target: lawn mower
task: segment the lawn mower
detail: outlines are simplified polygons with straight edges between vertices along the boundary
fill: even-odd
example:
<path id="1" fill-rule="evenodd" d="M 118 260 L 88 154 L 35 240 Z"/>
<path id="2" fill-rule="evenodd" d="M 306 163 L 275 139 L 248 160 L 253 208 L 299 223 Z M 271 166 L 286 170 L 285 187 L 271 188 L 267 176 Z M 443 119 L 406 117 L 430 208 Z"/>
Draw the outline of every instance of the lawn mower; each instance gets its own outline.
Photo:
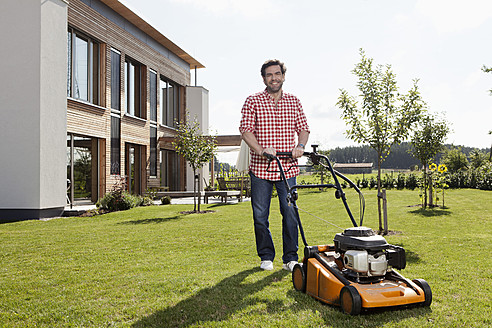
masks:
<path id="1" fill-rule="evenodd" d="M 410 280 L 404 277 L 397 271 L 405 268 L 406 264 L 405 248 L 394 245 L 388 244 L 383 236 L 377 234 L 370 228 L 362 226 L 364 213 L 364 200 L 361 191 L 351 180 L 334 170 L 327 156 L 317 153 L 317 145 L 313 145 L 313 151 L 303 153 L 309 158 L 313 165 L 320 165 L 330 172 L 334 180 L 334 184 L 318 184 L 289 186 L 279 157 L 291 157 L 291 152 L 278 152 L 276 156 L 264 154 L 271 162 L 276 160 L 281 178 L 285 182 L 288 193 L 288 201 L 295 210 L 301 237 L 304 244 L 304 257 L 301 263 L 296 264 L 292 272 L 292 279 L 294 288 L 311 296 L 322 302 L 340 307 L 346 314 L 357 315 L 364 309 L 369 309 L 410 305 L 430 306 L 432 299 L 432 293 L 429 284 L 423 279 Z M 296 203 L 298 196 L 297 190 L 302 188 L 335 188 L 335 198 L 341 199 L 353 226 L 334 236 L 334 244 L 326 245 L 308 246 Z M 338 178 L 347 182 L 359 195 L 361 208 L 359 226 L 355 220 L 350 209 L 344 192 Z"/>

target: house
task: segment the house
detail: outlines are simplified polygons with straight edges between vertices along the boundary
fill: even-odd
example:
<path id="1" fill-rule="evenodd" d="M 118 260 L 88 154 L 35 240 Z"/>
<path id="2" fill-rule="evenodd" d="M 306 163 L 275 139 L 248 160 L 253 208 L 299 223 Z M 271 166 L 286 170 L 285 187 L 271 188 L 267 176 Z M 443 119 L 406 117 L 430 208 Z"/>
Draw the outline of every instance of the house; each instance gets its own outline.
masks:
<path id="1" fill-rule="evenodd" d="M 205 67 L 157 30 L 117 0 L 49 0 L 29 1 L 5 0 L 2 4 L 1 32 L 0 121 L 0 221 L 59 216 L 67 203 L 94 202 L 123 179 L 129 192 L 142 194 L 149 188 L 160 187 L 171 190 L 192 190 L 192 175 L 183 159 L 175 152 L 169 138 L 176 135 L 176 122 L 185 119 L 187 110 L 198 117 L 205 135 L 208 127 L 208 90 L 198 86 L 190 86 L 191 71 Z M 204 167 L 202 175 L 208 176 L 208 167 Z"/>
<path id="2" fill-rule="evenodd" d="M 335 163 L 333 166 L 334 169 L 339 172 L 343 174 L 368 174 L 372 173 L 373 163 Z"/>

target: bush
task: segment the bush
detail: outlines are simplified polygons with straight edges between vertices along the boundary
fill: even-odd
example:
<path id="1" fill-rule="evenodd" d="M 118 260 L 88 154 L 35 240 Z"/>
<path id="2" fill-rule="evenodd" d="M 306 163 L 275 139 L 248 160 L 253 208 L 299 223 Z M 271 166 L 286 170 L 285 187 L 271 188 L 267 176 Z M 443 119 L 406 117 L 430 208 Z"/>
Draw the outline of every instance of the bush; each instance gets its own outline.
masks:
<path id="1" fill-rule="evenodd" d="M 404 174 L 403 173 L 399 173 L 396 180 L 396 188 L 400 190 L 405 188 L 406 182 L 406 178 Z"/>
<path id="2" fill-rule="evenodd" d="M 369 185 L 369 180 L 364 176 L 360 182 L 359 187 L 363 188 L 367 188 Z"/>
<path id="3" fill-rule="evenodd" d="M 381 187 L 389 190 L 393 188 L 396 184 L 391 174 L 385 174 L 381 179 Z"/>
<path id="4" fill-rule="evenodd" d="M 112 212 L 112 211 L 116 211 L 125 210 L 138 206 L 139 201 L 139 197 L 132 195 L 126 191 L 115 190 L 107 193 L 95 204 L 100 209 Z"/>
<path id="5" fill-rule="evenodd" d="M 419 185 L 419 180 L 416 174 L 412 173 L 407 176 L 406 175 L 405 187 L 408 189 L 412 190 L 416 189 Z"/>
<path id="6" fill-rule="evenodd" d="M 369 181 L 369 187 L 370 189 L 377 188 L 377 178 L 373 177 L 371 177 Z"/>
<path id="7" fill-rule="evenodd" d="M 106 211 L 110 212 L 130 209 L 134 207 L 142 206 L 146 206 L 153 205 L 153 201 L 151 197 L 146 196 L 146 197 L 131 194 L 125 190 L 126 182 L 125 178 L 121 177 L 123 178 L 118 179 L 112 187 L 111 191 L 107 193 L 101 198 L 97 201 L 96 205 L 99 211 L 100 210 Z"/>
<path id="8" fill-rule="evenodd" d="M 140 204 L 137 206 L 150 206 L 154 205 L 153 201 L 153 197 L 149 196 L 139 196 L 140 198 Z"/>
<path id="9" fill-rule="evenodd" d="M 171 204 L 171 200 L 170 196 L 163 196 L 161 199 L 161 203 L 162 205 L 166 205 Z"/>

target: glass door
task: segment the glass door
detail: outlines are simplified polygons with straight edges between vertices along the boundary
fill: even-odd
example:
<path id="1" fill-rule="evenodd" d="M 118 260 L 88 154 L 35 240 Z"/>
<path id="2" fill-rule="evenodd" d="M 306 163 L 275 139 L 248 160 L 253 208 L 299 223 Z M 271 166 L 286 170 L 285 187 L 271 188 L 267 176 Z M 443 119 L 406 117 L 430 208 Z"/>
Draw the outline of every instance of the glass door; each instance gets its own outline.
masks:
<path id="1" fill-rule="evenodd" d="M 126 151 L 126 157 L 127 181 L 127 188 L 130 193 L 135 194 L 141 194 L 141 167 L 142 151 L 142 147 L 138 145 L 127 144 Z"/>

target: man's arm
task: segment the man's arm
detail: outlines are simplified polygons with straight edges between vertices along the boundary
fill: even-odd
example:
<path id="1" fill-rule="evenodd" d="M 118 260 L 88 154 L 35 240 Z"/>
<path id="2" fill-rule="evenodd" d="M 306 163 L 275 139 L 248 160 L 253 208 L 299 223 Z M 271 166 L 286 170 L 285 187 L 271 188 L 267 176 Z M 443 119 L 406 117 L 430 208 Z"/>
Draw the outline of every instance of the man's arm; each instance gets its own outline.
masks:
<path id="1" fill-rule="evenodd" d="M 298 158 L 302 156 L 304 152 L 304 148 L 306 147 L 308 141 L 309 135 L 310 134 L 309 131 L 303 130 L 302 129 L 299 133 L 298 140 L 298 145 L 292 150 L 292 154 L 293 158 Z M 304 147 L 300 147 L 301 143 Z"/>
<path id="2" fill-rule="evenodd" d="M 263 155 L 264 152 L 274 155 L 276 155 L 276 150 L 272 148 L 264 148 L 259 144 L 255 135 L 251 132 L 243 132 L 242 134 L 242 138 L 248 145 L 253 151 L 259 155 Z"/>

